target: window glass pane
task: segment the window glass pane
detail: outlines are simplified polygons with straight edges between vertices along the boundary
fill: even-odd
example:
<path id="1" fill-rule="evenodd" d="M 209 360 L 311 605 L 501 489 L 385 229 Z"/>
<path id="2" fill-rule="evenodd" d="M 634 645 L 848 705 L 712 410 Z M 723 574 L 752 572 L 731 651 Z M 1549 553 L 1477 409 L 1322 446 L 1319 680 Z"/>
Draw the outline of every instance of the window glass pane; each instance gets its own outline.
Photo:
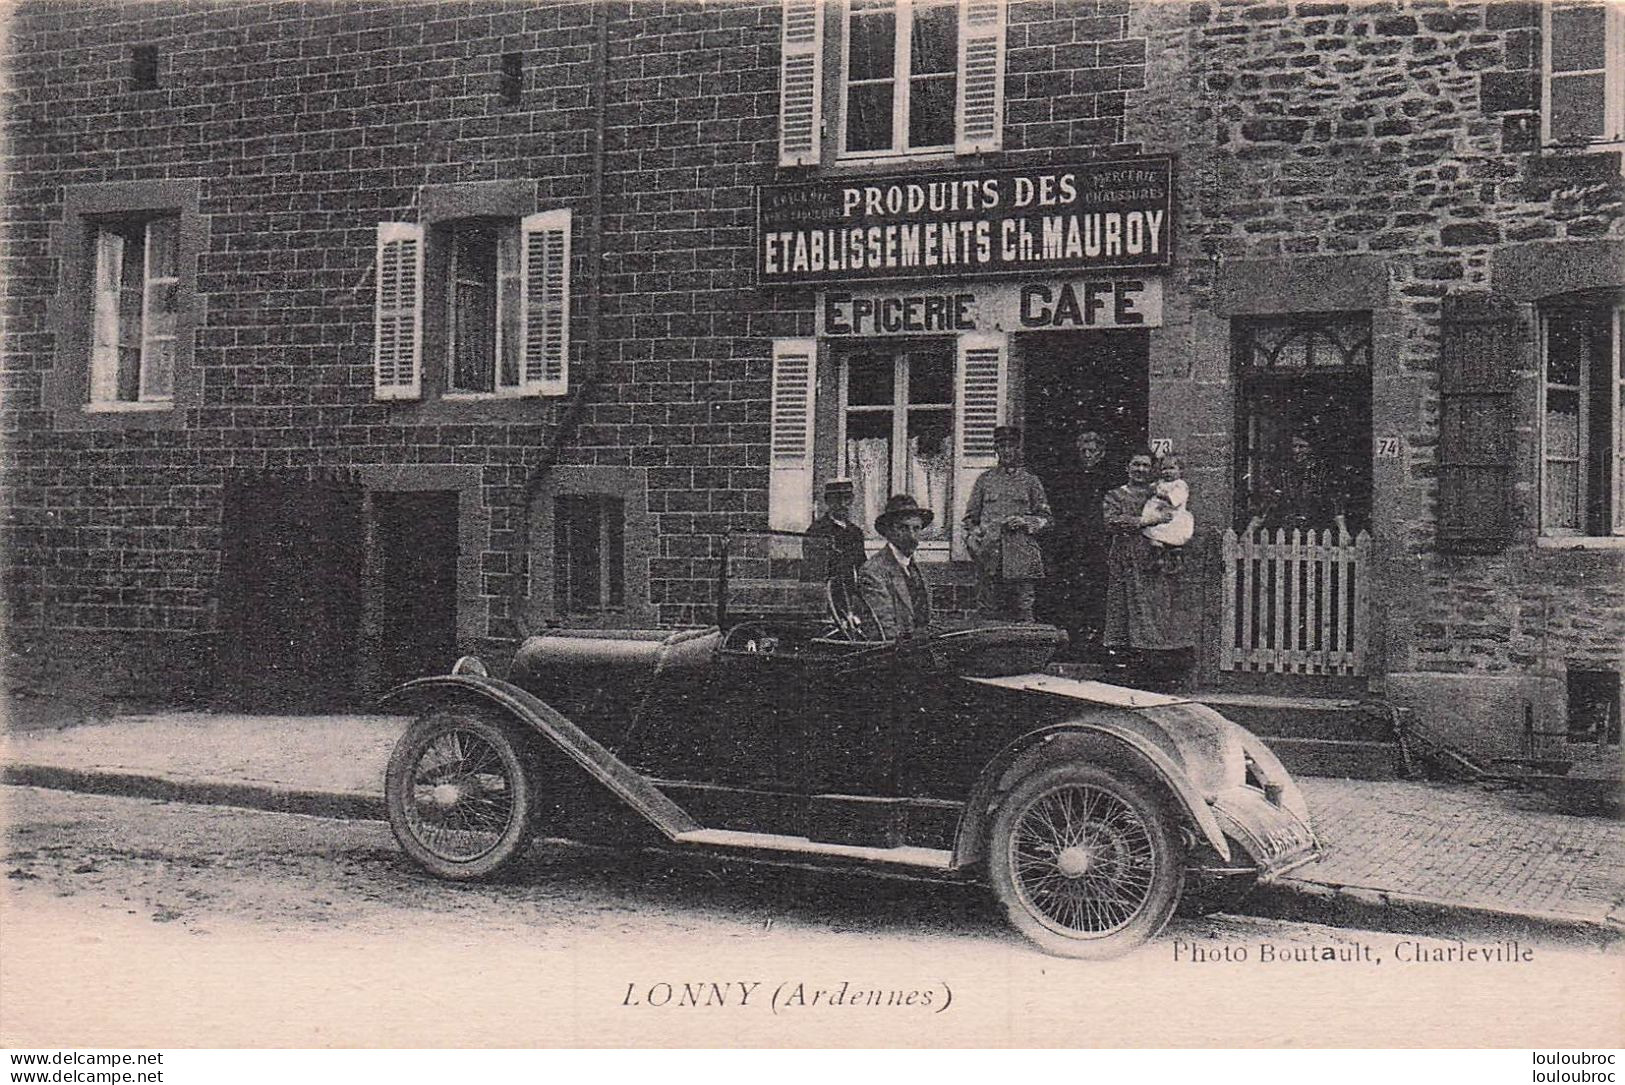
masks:
<path id="1" fill-rule="evenodd" d="M 1592 311 L 1592 318 L 1586 329 L 1589 341 L 1587 377 L 1588 388 L 1586 450 L 1586 533 L 1595 536 L 1608 535 L 1612 529 L 1613 481 L 1615 466 L 1613 405 L 1616 397 L 1612 361 L 1613 353 L 1610 341 L 1612 332 L 1611 314 L 1606 310 Z"/>
<path id="2" fill-rule="evenodd" d="M 598 544 L 602 536 L 599 504 L 589 495 L 567 495 L 555 500 L 555 606 L 573 612 L 595 611 L 601 606 L 601 557 Z"/>
<path id="3" fill-rule="evenodd" d="M 910 355 L 908 374 L 908 402 L 912 405 L 951 405 L 953 396 L 953 360 L 941 351 L 914 353 Z"/>
<path id="4" fill-rule="evenodd" d="M 851 151 L 887 150 L 893 148 L 893 106 L 894 88 L 890 82 L 850 87 L 848 94 L 846 148 Z"/>
<path id="5" fill-rule="evenodd" d="M 602 520 L 604 527 L 603 544 L 603 563 L 607 594 L 606 603 L 613 607 L 624 606 L 624 502 L 620 498 L 606 497 L 602 499 L 603 506 Z"/>
<path id="6" fill-rule="evenodd" d="M 1601 3 L 1581 6 L 1567 6 L 1553 9 L 1551 17 L 1551 34 L 1552 70 L 1557 72 L 1601 68 L 1605 65 L 1605 41 L 1606 11 Z"/>
<path id="7" fill-rule="evenodd" d="M 1578 530 L 1580 526 L 1578 492 L 1578 465 L 1571 463 L 1548 463 L 1546 474 L 1546 491 L 1543 502 L 1543 523 L 1547 528 Z"/>
<path id="8" fill-rule="evenodd" d="M 950 493 L 953 474 L 952 439 L 952 409 L 910 410 L 908 418 L 908 444 L 905 450 L 904 476 L 908 492 L 921 504 L 933 510 L 935 517 L 932 524 L 920 537 L 924 540 L 946 539 L 951 525 L 952 507 Z"/>
<path id="9" fill-rule="evenodd" d="M 1545 435 L 1547 456 L 1574 459 L 1579 456 L 1579 396 L 1575 391 L 1548 391 Z"/>
<path id="10" fill-rule="evenodd" d="M 147 330 L 147 336 L 173 335 L 178 305 L 178 283 L 172 279 L 153 283 L 148 288 L 148 296 L 146 314 L 151 326 Z"/>
<path id="11" fill-rule="evenodd" d="M 95 275 L 95 287 L 98 292 L 115 291 L 122 280 L 124 238 L 110 229 L 98 229 L 96 235 L 97 265 Z"/>
<path id="12" fill-rule="evenodd" d="M 1547 349 L 1547 381 L 1553 384 L 1576 386 L 1581 382 L 1583 325 L 1570 313 L 1557 313 L 1548 320 Z"/>
<path id="13" fill-rule="evenodd" d="M 141 399 L 146 400 L 169 400 L 173 394 L 175 339 L 170 338 L 149 341 L 146 347 L 142 378 Z"/>
<path id="14" fill-rule="evenodd" d="M 118 349 L 118 368 L 116 398 L 120 401 L 137 401 L 140 397 L 140 387 L 139 383 L 140 371 L 141 349 L 138 345 L 121 345 Z"/>
<path id="15" fill-rule="evenodd" d="M 911 47 L 910 70 L 912 75 L 932 73 L 951 73 L 956 71 L 958 62 L 958 10 L 956 4 L 943 4 L 923 8 L 917 7 L 914 12 L 910 42 Z"/>
<path id="16" fill-rule="evenodd" d="M 849 65 L 848 80 L 889 79 L 895 77 L 896 20 L 895 12 L 872 10 L 861 13 L 855 9 L 850 22 Z"/>
<path id="17" fill-rule="evenodd" d="M 142 319 L 143 293 L 137 284 L 133 286 L 126 285 L 118 292 L 118 341 L 121 345 L 139 349 L 142 332 Z"/>
<path id="18" fill-rule="evenodd" d="M 484 223 L 460 224 L 454 234 L 453 272 L 450 290 L 450 319 L 452 342 L 451 387 L 457 391 L 494 391 L 495 362 L 496 240 L 493 230 Z"/>
<path id="19" fill-rule="evenodd" d="M 517 387 L 520 382 L 519 364 L 521 287 L 519 280 L 519 237 L 516 225 L 502 234 L 499 241 L 498 254 L 499 299 L 501 329 L 500 342 L 500 384 L 507 388 Z"/>
<path id="20" fill-rule="evenodd" d="M 845 460 L 842 472 L 854 482 L 853 521 L 862 527 L 868 538 L 880 538 L 872 524 L 891 492 L 891 440 L 892 412 L 865 412 L 847 414 Z"/>
<path id="21" fill-rule="evenodd" d="M 862 354 L 850 356 L 848 360 L 847 401 L 849 405 L 891 405 L 894 401 L 894 358 L 889 354 Z"/>
<path id="22" fill-rule="evenodd" d="M 1551 138 L 1556 141 L 1597 138 L 1604 133 L 1604 77 L 1601 73 L 1592 75 L 1568 76 L 1551 79 Z"/>
<path id="23" fill-rule="evenodd" d="M 954 141 L 954 117 L 956 86 L 954 78 L 933 77 L 928 79 L 916 79 L 911 82 L 909 129 L 909 148 L 945 146 Z"/>
<path id="24" fill-rule="evenodd" d="M 148 270 L 152 277 L 172 277 L 176 276 L 177 260 L 176 250 L 177 240 L 177 221 L 173 218 L 160 218 L 150 221 L 147 226 Z"/>

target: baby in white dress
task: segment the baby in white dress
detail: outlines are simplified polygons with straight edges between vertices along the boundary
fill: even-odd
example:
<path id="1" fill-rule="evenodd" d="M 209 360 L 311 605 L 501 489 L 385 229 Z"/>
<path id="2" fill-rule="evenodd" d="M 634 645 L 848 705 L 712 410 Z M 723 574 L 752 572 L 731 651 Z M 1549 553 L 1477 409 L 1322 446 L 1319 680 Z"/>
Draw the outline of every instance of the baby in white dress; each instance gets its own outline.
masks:
<path id="1" fill-rule="evenodd" d="M 1182 465 L 1178 457 L 1171 454 L 1163 458 L 1160 467 L 1160 481 L 1156 484 L 1153 495 L 1146 503 L 1142 512 L 1142 534 L 1156 545 L 1164 547 L 1181 547 L 1191 540 L 1194 532 L 1194 520 L 1187 508 L 1189 489 L 1182 477 Z M 1172 511 L 1173 517 L 1169 522 L 1158 522 L 1165 511 Z"/>

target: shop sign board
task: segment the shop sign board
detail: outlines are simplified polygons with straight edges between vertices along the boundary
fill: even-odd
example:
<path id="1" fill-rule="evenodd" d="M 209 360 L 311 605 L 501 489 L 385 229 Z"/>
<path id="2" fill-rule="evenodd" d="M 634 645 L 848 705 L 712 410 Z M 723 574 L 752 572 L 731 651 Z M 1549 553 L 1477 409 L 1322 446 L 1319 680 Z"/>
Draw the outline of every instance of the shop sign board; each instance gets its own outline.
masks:
<path id="1" fill-rule="evenodd" d="M 1144 157 L 1011 169 L 832 178 L 758 188 L 756 271 L 761 285 L 1076 273 L 1101 270 L 1166 268 L 1170 264 L 1172 231 L 1171 157 Z"/>
<path id="2" fill-rule="evenodd" d="M 854 290 L 828 289 L 819 293 L 816 314 L 816 334 L 827 337 L 863 337 L 897 335 L 939 335 L 983 331 L 1093 330 L 1160 327 L 1163 322 L 1163 282 L 1158 276 L 1089 276 L 972 284 L 962 286 Z"/>

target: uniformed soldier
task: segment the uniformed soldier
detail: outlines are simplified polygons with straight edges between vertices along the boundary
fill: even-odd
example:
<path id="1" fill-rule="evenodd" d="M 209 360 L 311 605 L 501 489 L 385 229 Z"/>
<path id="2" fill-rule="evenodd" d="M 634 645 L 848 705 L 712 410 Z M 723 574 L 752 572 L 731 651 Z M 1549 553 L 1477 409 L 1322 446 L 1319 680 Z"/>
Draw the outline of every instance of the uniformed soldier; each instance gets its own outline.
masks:
<path id="1" fill-rule="evenodd" d="M 1034 622 L 1033 605 L 1037 580 L 1044 578 L 1044 563 L 1036 535 L 1050 526 L 1052 513 L 1041 481 L 1021 464 L 1021 430 L 1013 426 L 998 426 L 994 432 L 994 446 L 1000 463 L 977 478 L 970 494 L 963 523 L 968 548 L 976 562 L 978 609 L 985 615 L 1018 622 Z"/>

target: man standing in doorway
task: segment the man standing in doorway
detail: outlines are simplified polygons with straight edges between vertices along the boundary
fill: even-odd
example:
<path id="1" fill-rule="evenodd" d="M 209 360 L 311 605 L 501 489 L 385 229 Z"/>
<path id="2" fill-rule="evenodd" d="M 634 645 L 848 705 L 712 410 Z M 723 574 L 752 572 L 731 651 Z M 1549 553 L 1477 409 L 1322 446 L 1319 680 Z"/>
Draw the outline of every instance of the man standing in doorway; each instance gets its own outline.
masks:
<path id="1" fill-rule="evenodd" d="M 1104 621 L 1109 541 L 1105 531 L 1102 504 L 1105 495 L 1118 483 L 1107 462 L 1105 441 L 1097 430 L 1087 429 L 1078 433 L 1074 442 L 1076 458 L 1063 475 L 1054 480 L 1051 491 L 1055 498 L 1056 525 L 1050 541 L 1052 560 L 1050 566 L 1060 581 L 1046 590 L 1052 622 L 1068 630 L 1071 657 L 1080 661 L 1094 660 L 1102 653 L 1101 638 Z"/>
<path id="2" fill-rule="evenodd" d="M 994 429 L 994 444 L 999 464 L 980 475 L 972 488 L 963 522 L 968 548 L 977 564 L 977 606 L 982 615 L 1027 623 L 1034 622 L 1033 608 L 1036 582 L 1044 577 L 1044 563 L 1036 535 L 1051 525 L 1051 510 L 1041 481 L 1022 466 L 1021 431 L 1015 426 L 999 426 Z"/>

